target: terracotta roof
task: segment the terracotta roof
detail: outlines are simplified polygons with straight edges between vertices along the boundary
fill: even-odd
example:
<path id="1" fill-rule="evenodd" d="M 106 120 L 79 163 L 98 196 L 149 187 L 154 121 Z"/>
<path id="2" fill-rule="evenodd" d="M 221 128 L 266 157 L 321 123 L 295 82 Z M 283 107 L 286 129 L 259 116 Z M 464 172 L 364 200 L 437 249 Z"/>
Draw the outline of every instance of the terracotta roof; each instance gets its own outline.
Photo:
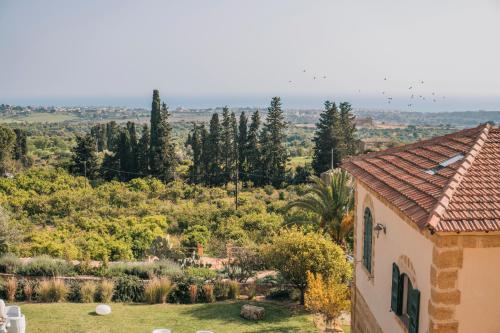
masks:
<path id="1" fill-rule="evenodd" d="M 344 161 L 341 166 L 371 189 L 392 203 L 421 228 L 429 227 L 437 231 L 449 232 L 476 231 L 500 231 L 500 171 L 500 128 L 485 124 L 477 127 L 395 148 L 354 157 Z"/>

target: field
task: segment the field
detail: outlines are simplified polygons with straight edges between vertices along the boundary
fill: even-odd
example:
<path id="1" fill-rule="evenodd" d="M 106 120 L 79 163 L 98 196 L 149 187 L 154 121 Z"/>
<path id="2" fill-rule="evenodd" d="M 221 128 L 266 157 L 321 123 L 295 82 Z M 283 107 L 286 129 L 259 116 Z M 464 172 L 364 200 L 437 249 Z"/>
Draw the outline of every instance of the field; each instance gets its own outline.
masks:
<path id="1" fill-rule="evenodd" d="M 108 316 L 97 316 L 94 312 L 96 304 L 56 303 L 48 304 L 21 304 L 21 308 L 27 319 L 27 331 L 31 333 L 42 332 L 79 333 L 122 332 L 149 333 L 156 328 L 170 328 L 175 333 L 193 333 L 199 330 L 210 330 L 216 333 L 232 333 L 239 332 L 243 333 L 272 332 L 316 332 L 311 315 L 302 311 L 291 312 L 287 307 L 273 303 L 258 303 L 266 308 L 266 316 L 264 320 L 259 322 L 247 321 L 239 316 L 240 307 L 244 302 L 221 302 L 212 304 L 182 305 L 138 305 L 112 304 L 112 314 Z"/>
<path id="2" fill-rule="evenodd" d="M 78 119 L 77 117 L 72 115 L 66 114 L 44 113 L 33 113 L 28 116 L 24 117 L 23 116 L 17 117 L 0 117 L 0 123 L 20 123 L 24 122 L 31 123 L 49 122 L 54 123 Z"/>

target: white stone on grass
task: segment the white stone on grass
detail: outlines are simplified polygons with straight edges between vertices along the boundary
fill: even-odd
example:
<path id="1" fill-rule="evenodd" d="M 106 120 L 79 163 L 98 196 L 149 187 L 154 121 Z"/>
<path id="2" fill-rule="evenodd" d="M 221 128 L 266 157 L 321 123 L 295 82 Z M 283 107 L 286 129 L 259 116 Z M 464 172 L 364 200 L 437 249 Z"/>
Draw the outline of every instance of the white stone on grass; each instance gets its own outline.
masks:
<path id="1" fill-rule="evenodd" d="M 99 315 L 109 315 L 111 312 L 111 307 L 109 305 L 103 304 L 101 304 L 97 306 L 95 312 Z"/>
<path id="2" fill-rule="evenodd" d="M 154 333 L 171 333 L 171 330 L 169 329 L 155 329 L 151 332 Z"/>

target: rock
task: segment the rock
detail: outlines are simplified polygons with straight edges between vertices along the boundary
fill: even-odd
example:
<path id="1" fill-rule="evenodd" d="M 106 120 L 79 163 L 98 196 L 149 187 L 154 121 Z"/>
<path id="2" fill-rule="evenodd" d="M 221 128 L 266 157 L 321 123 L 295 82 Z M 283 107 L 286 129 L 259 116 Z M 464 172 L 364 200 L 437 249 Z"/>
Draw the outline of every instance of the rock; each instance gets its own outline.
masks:
<path id="1" fill-rule="evenodd" d="M 243 305 L 241 309 L 240 314 L 243 318 L 251 320 L 260 320 L 264 318 L 265 314 L 265 309 L 262 307 L 255 306 L 247 304 Z"/>
<path id="2" fill-rule="evenodd" d="M 109 305 L 103 304 L 101 304 L 97 306 L 95 312 L 99 315 L 109 315 L 111 312 L 111 307 Z"/>

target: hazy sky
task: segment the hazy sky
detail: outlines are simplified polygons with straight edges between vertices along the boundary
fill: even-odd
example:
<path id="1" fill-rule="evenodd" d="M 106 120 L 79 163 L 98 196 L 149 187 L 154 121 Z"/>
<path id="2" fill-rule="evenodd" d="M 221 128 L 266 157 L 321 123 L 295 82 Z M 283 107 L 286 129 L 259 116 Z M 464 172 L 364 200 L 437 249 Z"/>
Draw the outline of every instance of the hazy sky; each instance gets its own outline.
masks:
<path id="1" fill-rule="evenodd" d="M 83 103 L 87 99 L 96 103 L 123 104 L 148 103 L 152 89 L 158 88 L 164 98 L 185 104 L 258 104 L 274 95 L 281 95 L 289 106 L 320 106 L 324 98 L 349 99 L 358 107 L 406 107 L 410 102 L 415 109 L 500 109 L 500 0 L 415 0 L 411 1 L 395 0 L 324 0 L 248 0 L 110 1 L 102 0 L 70 1 L 66 0 L 34 1 L 0 0 L 0 102 Z M 393 97 L 392 105 L 387 103 L 387 97 Z M 425 101 L 417 95 L 427 96 Z M 437 103 L 431 102 L 438 95 Z"/>

